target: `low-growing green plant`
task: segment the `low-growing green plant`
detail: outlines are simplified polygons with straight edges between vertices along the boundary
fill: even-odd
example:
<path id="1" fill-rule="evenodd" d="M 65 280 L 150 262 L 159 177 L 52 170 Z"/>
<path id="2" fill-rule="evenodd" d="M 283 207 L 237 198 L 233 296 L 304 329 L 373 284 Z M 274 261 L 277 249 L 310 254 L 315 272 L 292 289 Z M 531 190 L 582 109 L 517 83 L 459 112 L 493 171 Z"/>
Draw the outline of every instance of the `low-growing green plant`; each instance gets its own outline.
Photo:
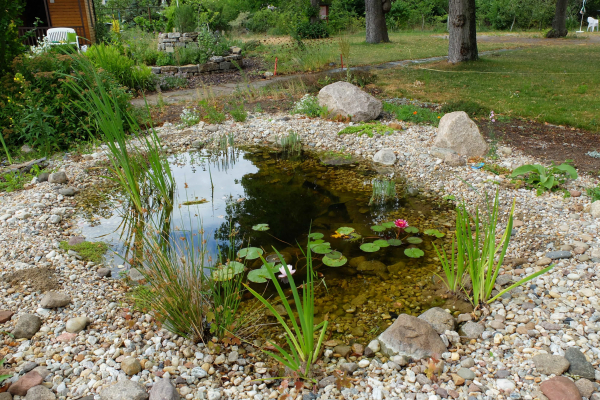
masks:
<path id="1" fill-rule="evenodd" d="M 201 118 L 200 114 L 198 112 L 195 108 L 193 109 L 186 109 L 188 108 L 184 109 L 180 115 L 181 126 L 183 127 L 187 127 L 198 124 L 200 122 Z"/>
<path id="2" fill-rule="evenodd" d="M 299 135 L 294 132 L 290 132 L 287 136 L 282 136 L 279 142 L 280 146 L 282 147 L 284 151 L 291 153 L 298 152 L 301 150 L 302 146 L 301 140 Z"/>
<path id="3" fill-rule="evenodd" d="M 247 117 L 247 112 L 245 109 L 244 103 L 240 101 L 238 102 L 231 102 L 229 105 L 229 113 L 234 120 L 238 122 L 242 122 L 246 121 Z"/>
<path id="4" fill-rule="evenodd" d="M 538 196 L 546 192 L 553 192 L 561 189 L 567 197 L 568 193 L 567 189 L 560 187 L 569 179 L 577 179 L 578 175 L 576 169 L 571 165 L 571 161 L 567 160 L 564 164 L 558 165 L 553 164 L 547 168 L 538 164 L 520 166 L 513 171 L 511 177 L 516 178 L 521 176 L 525 176 L 525 185 L 530 188 L 535 188 Z"/>
<path id="5" fill-rule="evenodd" d="M 199 103 L 202 115 L 202 119 L 209 123 L 216 124 L 223 123 L 226 119 L 226 115 L 222 110 L 219 105 L 214 102 L 210 102 L 207 100 L 200 100 Z"/>
<path id="6" fill-rule="evenodd" d="M 587 194 L 590 198 L 591 202 L 596 202 L 594 201 L 600 200 L 600 185 L 596 185 L 598 186 L 587 188 L 586 191 Z"/>
<path id="7" fill-rule="evenodd" d="M 511 174 L 511 170 L 505 167 L 498 165 L 499 164 L 486 163 L 483 167 L 482 169 L 496 175 L 503 175 L 507 176 Z"/>
<path id="8" fill-rule="evenodd" d="M 294 279 L 291 267 L 284 263 L 281 271 L 289 282 L 293 301 L 288 300 L 284 291 L 273 270 L 267 266 L 266 270 L 277 291 L 282 304 L 290 318 L 291 326 L 267 299 L 247 285 L 248 290 L 273 314 L 285 332 L 285 338 L 287 345 L 287 350 L 277 344 L 273 344 L 280 354 L 264 350 L 263 351 L 299 375 L 301 378 L 314 381 L 311 375 L 311 370 L 319 355 L 329 322 L 326 320 L 316 325 L 314 323 L 315 282 L 316 274 L 313 269 L 313 265 L 310 242 L 305 252 L 301 249 L 306 261 L 306 280 L 302 285 L 297 285 Z M 284 260 L 283 256 L 274 248 L 278 258 Z M 263 265 L 268 265 L 267 261 L 260 255 Z M 299 290 L 302 286 L 302 297 L 300 297 Z M 295 315 L 299 319 L 299 325 L 296 320 Z M 293 305 L 296 312 L 291 311 Z"/>
<path id="9" fill-rule="evenodd" d="M 338 135 L 347 134 L 356 134 L 360 137 L 364 134 L 372 138 L 374 134 L 388 135 L 394 132 L 393 128 L 387 125 L 379 123 L 364 123 L 364 124 L 348 126 L 340 131 L 339 130 Z"/>
<path id="10" fill-rule="evenodd" d="M 552 269 L 554 265 L 549 266 L 524 278 L 493 295 L 497 277 L 499 273 L 511 238 L 515 201 L 513 201 L 504 232 L 498 244 L 496 238 L 496 230 L 499 223 L 499 191 L 497 191 L 493 203 L 486 197 L 486 210 L 485 215 L 481 216 L 478 207 L 474 214 L 470 214 L 464 205 L 460 205 L 457 211 L 455 239 L 453 238 L 451 251 L 448 256 L 444 248 L 440 250 L 433 244 L 442 266 L 444 274 L 443 280 L 449 290 L 455 292 L 462 289 L 474 307 L 480 307 L 491 303 L 504 294 L 521 285 Z M 472 288 L 468 289 L 462 284 L 465 273 L 469 276 Z M 456 239 L 456 247 L 453 243 Z"/>
<path id="11" fill-rule="evenodd" d="M 135 61 L 122 54 L 118 47 L 101 43 L 90 47 L 85 54 L 92 61 L 96 67 L 101 68 L 113 75 L 119 83 L 132 89 L 152 89 L 154 85 L 154 77 L 150 68 L 144 65 L 136 65 Z"/>
<path id="12" fill-rule="evenodd" d="M 0 386 L 2 386 L 3 382 L 12 377 L 12 375 L 10 374 L 2 374 L 4 375 L 0 375 Z M 4 357 L 1 361 L 0 359 L 0 366 L 1 368 L 4 364 L 6 360 Z"/>
<path id="13" fill-rule="evenodd" d="M 293 110 L 290 112 L 293 114 L 303 114 L 313 118 L 319 117 L 324 118 L 329 114 L 327 108 L 324 106 L 320 106 L 317 97 L 309 94 L 306 94 L 295 104 Z"/>
<path id="14" fill-rule="evenodd" d="M 42 171 L 38 165 L 33 165 L 31 169 L 27 172 L 21 171 L 14 171 L 8 172 L 0 176 L 0 191 L 11 192 L 23 189 L 23 187 L 35 177 L 37 177 L 41 171 Z"/>
<path id="15" fill-rule="evenodd" d="M 66 251 L 71 250 L 77 252 L 81 256 L 83 260 L 92 262 L 96 263 L 100 263 L 104 261 L 104 257 L 109 248 L 108 244 L 104 242 L 92 242 L 86 241 L 73 245 L 69 245 L 67 241 L 61 241 L 59 247 Z"/>
<path id="16" fill-rule="evenodd" d="M 394 115 L 398 120 L 420 124 L 430 124 L 434 126 L 438 126 L 442 113 L 435 112 L 427 108 L 424 108 L 413 105 L 400 105 L 384 102 L 383 105 L 383 110 Z"/>

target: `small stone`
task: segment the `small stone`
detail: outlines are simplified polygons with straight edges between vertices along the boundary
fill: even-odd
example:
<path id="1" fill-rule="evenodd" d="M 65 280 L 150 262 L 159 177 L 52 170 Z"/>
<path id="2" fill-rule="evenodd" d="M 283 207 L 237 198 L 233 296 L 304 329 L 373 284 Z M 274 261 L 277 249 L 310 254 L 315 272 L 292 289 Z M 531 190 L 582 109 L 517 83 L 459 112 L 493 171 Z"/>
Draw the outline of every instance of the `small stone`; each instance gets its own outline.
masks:
<path id="1" fill-rule="evenodd" d="M 460 386 L 464 384 L 465 383 L 465 379 L 460 376 L 456 374 L 451 374 L 452 380 L 453 380 L 455 385 L 458 386 Z"/>
<path id="2" fill-rule="evenodd" d="M 48 180 L 49 183 L 62 184 L 64 184 L 68 182 L 68 180 L 65 172 L 63 171 L 57 171 L 59 172 L 52 173 L 49 175 Z"/>
<path id="3" fill-rule="evenodd" d="M 56 398 L 55 394 L 49 389 L 42 385 L 37 385 L 39 386 L 35 386 L 28 390 L 25 400 L 55 400 Z"/>
<path id="4" fill-rule="evenodd" d="M 373 157 L 373 162 L 385 165 L 394 165 L 396 161 L 396 156 L 393 150 L 391 149 L 380 149 Z"/>
<path id="5" fill-rule="evenodd" d="M 171 383 L 169 379 L 162 378 L 157 381 L 153 386 L 150 392 L 149 396 L 149 400 L 179 400 L 180 396 L 176 389 Z"/>
<path id="6" fill-rule="evenodd" d="M 367 359 L 362 359 L 364 360 L 360 360 L 358 364 L 358 367 L 363 368 L 365 368 L 370 365 L 370 361 Z"/>
<path id="7" fill-rule="evenodd" d="M 77 318 L 72 318 L 67 321 L 66 326 L 66 331 L 72 333 L 77 333 L 85 329 L 87 326 L 91 321 L 88 317 L 75 317 Z"/>
<path id="8" fill-rule="evenodd" d="M 110 277 L 111 275 L 111 270 L 108 268 L 100 268 L 99 270 L 98 268 L 97 275 L 100 277 Z"/>
<path id="9" fill-rule="evenodd" d="M 136 374 L 140 372 L 142 368 L 139 360 L 133 357 L 126 357 L 121 363 L 121 370 L 123 370 L 127 375 L 131 376 Z"/>
<path id="10" fill-rule="evenodd" d="M 536 263 L 536 265 L 540 266 L 544 266 L 548 265 L 552 263 L 552 259 L 548 257 L 541 257 Z"/>
<path id="11" fill-rule="evenodd" d="M 459 329 L 458 333 L 462 336 L 464 336 L 470 339 L 477 339 L 481 336 L 485 329 L 483 325 L 471 321 L 466 323 Z"/>
<path id="12" fill-rule="evenodd" d="M 37 177 L 38 182 L 44 182 L 48 181 L 48 180 L 50 173 L 48 172 L 41 172 Z"/>
<path id="13" fill-rule="evenodd" d="M 553 374 L 558 376 L 562 374 L 569 369 L 570 363 L 565 357 L 557 355 L 540 354 L 533 357 L 533 361 L 537 370 L 540 374 L 549 375 Z"/>
<path id="14" fill-rule="evenodd" d="M 600 200 L 596 200 L 591 204 L 590 211 L 591 215 L 595 218 L 596 218 L 600 217 Z"/>
<path id="15" fill-rule="evenodd" d="M 352 354 L 360 356 L 364 354 L 365 348 L 362 344 L 356 343 L 355 343 L 351 346 L 352 348 Z"/>
<path id="16" fill-rule="evenodd" d="M 581 191 L 576 190 L 572 189 L 574 190 L 570 190 L 569 192 L 572 198 L 573 197 L 580 197 L 582 193 Z"/>
<path id="17" fill-rule="evenodd" d="M 429 323 L 435 330 L 439 334 L 443 334 L 447 330 L 453 331 L 455 328 L 455 322 L 454 317 L 443 309 L 439 307 L 434 307 L 419 315 L 418 318 L 422 319 Z"/>
<path id="18" fill-rule="evenodd" d="M 571 258 L 573 254 L 569 251 L 552 251 L 547 253 L 546 252 L 546 257 L 547 257 L 553 260 L 558 259 L 562 259 Z"/>
<path id="19" fill-rule="evenodd" d="M 469 357 L 461 361 L 461 366 L 465 368 L 470 368 L 474 366 L 475 364 L 474 359 Z"/>
<path id="20" fill-rule="evenodd" d="M 6 322 L 11 320 L 11 319 L 14 314 L 14 312 L 6 310 L 0 310 L 0 324 L 2 324 Z"/>
<path id="21" fill-rule="evenodd" d="M 370 342 L 369 343 L 367 347 L 375 353 L 379 352 L 380 350 L 380 344 L 379 340 L 375 339 Z"/>
<path id="22" fill-rule="evenodd" d="M 502 390 L 508 393 L 510 393 L 515 390 L 516 386 L 515 383 L 510 380 L 504 379 L 498 379 L 496 382 L 498 389 Z"/>
<path id="23" fill-rule="evenodd" d="M 459 376 L 466 380 L 473 380 L 475 377 L 475 373 L 469 369 L 467 368 L 460 368 L 458 372 L 457 373 Z"/>
<path id="24" fill-rule="evenodd" d="M 26 338 L 27 339 L 31 339 L 40 329 L 42 324 L 42 320 L 37 316 L 33 314 L 23 314 L 19 319 L 12 333 L 16 339 Z"/>
<path id="25" fill-rule="evenodd" d="M 544 395 L 550 400 L 581 400 L 581 396 L 577 387 L 571 380 L 563 376 L 557 376 L 543 382 L 540 386 L 540 388 Z"/>
<path id="26" fill-rule="evenodd" d="M 11 385 L 8 392 L 13 395 L 24 396 L 27 394 L 28 390 L 35 386 L 42 384 L 44 378 L 36 371 L 31 371 L 19 378 L 17 382 Z"/>
<path id="27" fill-rule="evenodd" d="M 336 380 L 335 376 L 327 376 L 319 381 L 318 385 L 320 388 L 324 388 L 330 385 L 334 385 L 336 381 Z"/>
<path id="28" fill-rule="evenodd" d="M 353 363 L 343 363 L 339 365 L 340 370 L 341 370 L 349 374 L 351 374 L 357 370 L 359 366 L 358 367 L 357 363 L 351 362 Z M 363 368 L 365 367 L 360 367 Z"/>
<path id="29" fill-rule="evenodd" d="M 74 246 L 82 243 L 86 241 L 84 236 L 73 236 L 69 238 L 68 243 L 69 246 Z"/>
<path id="30" fill-rule="evenodd" d="M 200 379 L 204 378 L 208 375 L 206 370 L 200 367 L 196 367 L 191 370 L 191 375 L 196 378 Z"/>
<path id="31" fill-rule="evenodd" d="M 472 315 L 468 313 L 462 313 L 464 314 L 459 314 L 457 318 L 457 323 L 461 324 L 462 323 L 467 322 L 472 320 Z"/>
<path id="32" fill-rule="evenodd" d="M 596 390 L 595 386 L 594 385 L 590 380 L 583 378 L 576 381 L 575 384 L 579 391 L 582 397 L 588 398 L 588 400 L 591 396 Z"/>
<path id="33" fill-rule="evenodd" d="M 76 188 L 68 187 L 66 188 L 62 188 L 58 190 L 59 194 L 63 195 L 64 196 L 74 196 L 77 192 Z"/>
<path id="34" fill-rule="evenodd" d="M 351 347 L 350 346 L 342 345 L 338 345 L 333 349 L 334 353 L 334 355 L 337 354 L 342 357 L 345 357 L 349 355 L 351 351 Z"/>
<path id="35" fill-rule="evenodd" d="M 574 347 L 568 347 L 565 352 L 565 358 L 569 361 L 570 365 L 568 371 L 572 375 L 576 375 L 586 379 L 595 380 L 595 370 L 592 364 L 588 361 L 583 353 L 578 349 Z"/>
<path id="36" fill-rule="evenodd" d="M 67 305 L 71 302 L 71 297 L 65 294 L 51 291 L 45 294 L 41 301 L 40 306 L 43 308 L 51 309 L 56 308 L 63 307 Z"/>
<path id="37" fill-rule="evenodd" d="M 100 400 L 145 400 L 149 397 L 144 387 L 138 383 L 127 379 L 123 379 L 101 391 L 100 396 Z"/>

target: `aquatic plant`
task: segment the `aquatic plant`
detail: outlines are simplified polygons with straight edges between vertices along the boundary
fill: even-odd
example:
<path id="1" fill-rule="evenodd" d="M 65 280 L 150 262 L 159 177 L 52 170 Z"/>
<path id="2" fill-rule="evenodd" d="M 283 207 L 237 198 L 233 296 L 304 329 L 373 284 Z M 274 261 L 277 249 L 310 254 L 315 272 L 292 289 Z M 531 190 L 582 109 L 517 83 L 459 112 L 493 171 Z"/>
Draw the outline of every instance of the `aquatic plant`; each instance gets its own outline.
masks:
<path id="1" fill-rule="evenodd" d="M 499 203 L 499 191 L 497 191 L 492 205 L 486 195 L 486 216 L 481 219 L 478 207 L 474 214 L 470 214 L 464 204 L 458 207 L 456 221 L 456 249 L 453 242 L 449 257 L 444 250 L 440 251 L 435 247 L 444 272 L 446 285 L 449 290 L 456 292 L 460 286 L 475 307 L 483 306 L 492 302 L 504 294 L 546 272 L 553 268 L 553 264 L 522 279 L 492 296 L 493 290 L 511 238 L 515 200 L 512 204 L 505 230 L 498 244 L 496 244 L 496 229 L 498 225 Z M 469 275 L 472 285 L 472 289 L 466 289 L 463 285 L 464 273 Z"/>
<path id="2" fill-rule="evenodd" d="M 288 264 L 287 267 L 281 266 L 279 269 L 280 275 L 279 273 L 278 277 L 283 283 L 288 283 L 289 279 L 288 274 L 292 275 L 296 272 L 291 265 Z"/>
<path id="3" fill-rule="evenodd" d="M 274 343 L 279 354 L 265 350 L 264 352 L 278 361 L 302 378 L 316 382 L 311 376 L 312 365 L 318 358 L 328 325 L 328 321 L 324 321 L 315 326 L 314 321 L 314 307 L 315 293 L 314 282 L 315 276 L 310 245 L 308 245 L 305 252 L 301 250 L 306 259 L 306 281 L 301 285 L 297 285 L 289 267 L 284 262 L 283 267 L 288 278 L 293 299 L 293 304 L 297 312 L 298 323 L 292 310 L 292 302 L 288 300 L 281 285 L 270 268 L 266 269 L 271 278 L 288 316 L 293 316 L 289 319 L 291 326 L 267 299 L 247 285 L 247 289 L 273 314 L 284 331 L 288 350 Z M 283 256 L 274 248 L 279 259 L 284 260 Z M 261 256 L 262 263 L 268 265 L 267 261 Z M 301 298 L 298 289 L 302 286 L 302 296 Z M 315 343 L 315 335 L 319 336 Z"/>
<path id="4" fill-rule="evenodd" d="M 403 230 L 409 226 L 407 221 L 402 219 L 398 219 L 394 221 L 395 226 L 399 229 L 401 229 Z"/>
<path id="5" fill-rule="evenodd" d="M 372 183 L 372 193 L 371 198 L 369 204 L 384 204 L 395 199 L 396 199 L 396 182 L 390 179 L 375 179 Z"/>
<path id="6" fill-rule="evenodd" d="M 290 153 L 300 152 L 302 147 L 300 136 L 296 132 L 290 131 L 288 135 L 280 137 L 279 143 L 283 150 Z"/>

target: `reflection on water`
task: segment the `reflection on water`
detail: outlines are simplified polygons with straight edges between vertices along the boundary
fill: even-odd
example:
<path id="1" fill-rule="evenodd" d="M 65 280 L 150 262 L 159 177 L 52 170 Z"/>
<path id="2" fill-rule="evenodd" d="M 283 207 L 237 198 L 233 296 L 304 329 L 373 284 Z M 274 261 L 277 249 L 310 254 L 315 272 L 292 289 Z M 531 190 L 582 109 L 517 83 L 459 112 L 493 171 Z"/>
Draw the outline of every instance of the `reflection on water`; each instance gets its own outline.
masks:
<path id="1" fill-rule="evenodd" d="M 174 240 L 203 228 L 209 258 L 216 259 L 219 248 L 226 252 L 231 228 L 238 232 L 236 246 L 249 245 L 263 248 L 267 256 L 275 246 L 302 274 L 301 255 L 296 244 L 306 245 L 308 231 L 323 233 L 330 246 L 348 258 L 349 263 L 336 269 L 321 264 L 321 256 L 315 255 L 315 268 L 325 279 L 327 289 L 321 285 L 316 308 L 317 319 L 328 318 L 338 333 L 371 336 L 387 325 L 394 314 L 405 313 L 417 314 L 434 305 L 443 304 L 443 299 L 430 288 L 433 274 L 437 269 L 430 238 L 423 236 L 424 242 L 418 246 L 426 253 L 422 259 L 412 259 L 403 254 L 404 247 L 386 247 L 375 253 L 366 253 L 360 250 L 360 242 L 332 236 L 338 228 L 344 226 L 353 228 L 364 238 L 387 237 L 372 231 L 370 226 L 397 218 L 407 219 L 410 225 L 423 229 L 432 228 L 447 231 L 452 217 L 445 208 L 427 198 L 405 197 L 400 189 L 398 198 L 386 204 L 370 204 L 372 180 L 381 176 L 370 167 L 349 162 L 338 162 L 330 155 L 320 159 L 306 155 L 287 156 L 272 150 L 253 148 L 213 152 L 203 151 L 186 153 L 171 157 L 172 171 L 176 184 L 172 211 L 155 203 L 146 218 Z M 126 258 L 128 245 L 135 241 L 134 232 L 123 228 L 137 224 L 124 224 L 122 212 L 115 211 L 112 216 L 91 223 L 82 219 L 80 223 L 81 233 L 89 240 L 107 241 L 115 252 Z M 267 223 L 271 229 L 264 232 L 252 231 L 252 225 Z M 260 268 L 260 260 L 246 262 L 248 269 Z M 117 256 L 112 262 L 116 265 L 124 262 Z"/>

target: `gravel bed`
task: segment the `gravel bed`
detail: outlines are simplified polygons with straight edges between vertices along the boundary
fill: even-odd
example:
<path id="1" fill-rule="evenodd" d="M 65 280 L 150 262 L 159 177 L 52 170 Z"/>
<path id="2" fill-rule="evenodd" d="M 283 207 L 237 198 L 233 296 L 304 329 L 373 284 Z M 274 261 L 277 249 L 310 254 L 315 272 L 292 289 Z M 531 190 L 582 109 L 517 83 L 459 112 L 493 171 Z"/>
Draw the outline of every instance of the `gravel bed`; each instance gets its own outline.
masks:
<path id="1" fill-rule="evenodd" d="M 322 364 L 328 376 L 319 383 L 318 394 L 259 380 L 271 376 L 273 362 L 253 346 L 233 346 L 220 353 L 211 346 L 193 343 L 159 328 L 151 316 L 131 311 L 127 303 L 127 284 L 122 280 L 104 277 L 103 266 L 79 260 L 77 254 L 59 250 L 58 243 L 76 235 L 75 204 L 67 188 L 78 190 L 95 185 L 98 179 L 85 172 L 104 157 L 100 149 L 78 161 L 52 160 L 52 170 L 65 170 L 68 183 L 34 182 L 30 189 L 0 196 L 0 331 L 23 334 L 34 333 L 34 337 L 14 339 L 6 335 L 0 337 L 0 355 L 5 354 L 14 387 L 41 383 L 49 390 L 42 398 L 77 399 L 143 399 L 153 386 L 150 398 L 176 399 L 166 377 L 184 399 L 407 399 L 545 399 L 539 385 L 555 374 L 569 373 L 581 377 L 577 388 L 589 398 L 598 400 L 599 358 L 600 303 L 598 298 L 600 251 L 597 220 L 589 213 L 591 200 L 582 193 L 596 182 L 587 175 L 567 184 L 573 196 L 564 200 L 562 193 L 537 196 L 534 191 L 510 188 L 506 178 L 464 166 L 450 166 L 428 153 L 437 132 L 434 127 L 403 125 L 405 129 L 386 136 L 337 135 L 348 124 L 289 115 L 255 113 L 244 123 L 229 121 L 219 125 L 200 124 L 183 130 L 168 124 L 158 129 L 166 151 L 173 153 L 218 144 L 220 135 L 233 133 L 237 144 L 268 145 L 294 130 L 309 149 L 352 154 L 369 162 L 380 149 L 391 149 L 398 158 L 394 166 L 385 167 L 402 175 L 412 187 L 439 197 L 450 195 L 471 205 L 481 203 L 481 192 L 500 188 L 504 211 L 516 200 L 516 221 L 501 281 L 505 285 L 556 261 L 557 267 L 492 304 L 489 315 L 482 316 L 478 324 L 463 326 L 460 344 L 450 334 L 450 351 L 441 355 L 434 375 L 427 374 L 427 360 L 413 362 L 381 354 L 377 343 L 364 343 L 342 358 L 329 346 Z M 35 277 L 52 268 L 61 293 L 71 298 L 64 307 L 46 308 L 61 303 L 61 296 L 44 299 L 45 281 Z M 509 168 L 538 161 L 505 147 L 494 162 Z M 352 388 L 336 387 L 334 373 L 338 369 L 351 377 Z M 5 281 L 9 274 L 28 269 L 20 280 Z M 469 324 L 470 315 L 461 315 L 458 321 Z M 169 395 L 157 397 L 160 389 Z M 567 369 L 559 367 L 569 360 Z M 36 323 L 42 326 L 35 334 Z"/>

